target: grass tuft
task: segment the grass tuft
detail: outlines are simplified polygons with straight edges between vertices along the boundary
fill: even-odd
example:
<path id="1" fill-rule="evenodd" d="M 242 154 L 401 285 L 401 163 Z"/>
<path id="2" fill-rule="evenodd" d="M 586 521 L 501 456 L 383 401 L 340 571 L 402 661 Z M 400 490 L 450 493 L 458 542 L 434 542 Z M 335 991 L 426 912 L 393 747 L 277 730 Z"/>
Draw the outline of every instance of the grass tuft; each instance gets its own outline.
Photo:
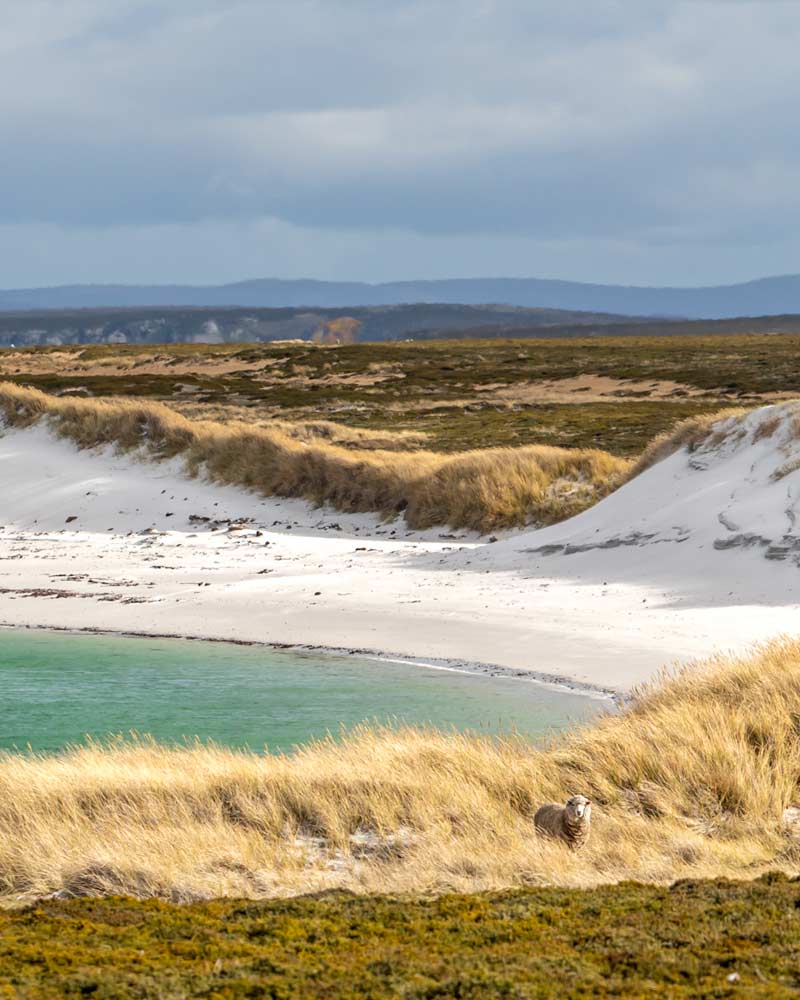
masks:
<path id="1" fill-rule="evenodd" d="M 85 448 L 110 445 L 124 451 L 144 448 L 155 458 L 184 457 L 191 475 L 204 474 L 213 481 L 240 486 L 270 496 L 298 497 L 349 512 L 377 512 L 389 518 L 403 511 L 410 528 L 444 525 L 483 532 L 532 524 L 550 524 L 576 514 L 612 491 L 625 478 L 630 462 L 595 449 L 566 449 L 543 446 L 487 449 L 452 455 L 423 451 L 389 451 L 346 448 L 313 435 L 306 441 L 281 429 L 255 427 L 239 422 L 190 421 L 162 403 L 121 399 L 110 400 L 55 397 L 6 382 L 0 386 L 0 414 L 10 426 L 28 426 L 45 418 L 54 432 Z"/>
<path id="2" fill-rule="evenodd" d="M 216 746 L 163 747 L 147 740 L 77 747 L 57 756 L 9 754 L 0 757 L 0 897 L 7 903 L 61 896 L 131 895 L 185 901 L 224 896 L 269 897 L 332 889 L 433 894 L 541 884 L 587 887 L 629 879 L 660 884 L 687 877 L 753 877 L 771 868 L 794 873 L 800 862 L 800 840 L 784 810 L 797 803 L 800 774 L 800 641 L 783 640 L 759 649 L 749 658 L 709 660 L 638 691 L 626 709 L 538 748 L 516 737 L 498 739 L 421 729 L 358 729 L 339 741 L 328 738 L 279 757 L 235 752 Z M 575 792 L 589 795 L 595 804 L 589 846 L 577 853 L 535 835 L 531 816 L 543 801 L 562 801 Z"/>
<path id="3" fill-rule="evenodd" d="M 711 413 L 696 415 L 681 421 L 674 427 L 658 435 L 650 442 L 630 468 L 628 478 L 633 478 L 681 449 L 686 448 L 691 451 L 708 442 L 715 425 L 730 418 L 740 417 L 748 412 L 748 408 L 728 407 Z M 759 436 L 755 440 L 771 436 L 781 421 L 779 419 L 766 421 L 759 427 Z"/>

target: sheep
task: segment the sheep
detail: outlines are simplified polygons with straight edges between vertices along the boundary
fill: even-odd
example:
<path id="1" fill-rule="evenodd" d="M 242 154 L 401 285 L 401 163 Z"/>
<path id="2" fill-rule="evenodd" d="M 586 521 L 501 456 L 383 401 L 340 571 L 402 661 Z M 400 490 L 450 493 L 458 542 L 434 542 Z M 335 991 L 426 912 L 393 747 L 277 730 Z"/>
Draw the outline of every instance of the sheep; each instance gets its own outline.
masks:
<path id="1" fill-rule="evenodd" d="M 563 807 L 552 803 L 541 806 L 534 815 L 534 826 L 538 833 L 563 841 L 571 849 L 576 850 L 584 846 L 588 839 L 590 829 L 591 803 L 589 799 L 581 795 L 575 795 L 570 798 Z"/>

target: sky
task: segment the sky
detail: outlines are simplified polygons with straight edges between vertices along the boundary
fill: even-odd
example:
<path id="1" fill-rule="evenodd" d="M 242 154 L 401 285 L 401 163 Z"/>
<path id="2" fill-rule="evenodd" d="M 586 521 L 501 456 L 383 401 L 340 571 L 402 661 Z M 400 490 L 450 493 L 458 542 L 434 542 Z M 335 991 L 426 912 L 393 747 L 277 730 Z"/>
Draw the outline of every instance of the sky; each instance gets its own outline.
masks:
<path id="1" fill-rule="evenodd" d="M 0 0 L 4 23 L 0 39 L 0 288 L 81 282 L 220 283 L 257 277 L 381 280 L 473 276 L 530 276 L 628 284 L 701 285 L 800 271 L 800 0 L 615 0 Z"/>

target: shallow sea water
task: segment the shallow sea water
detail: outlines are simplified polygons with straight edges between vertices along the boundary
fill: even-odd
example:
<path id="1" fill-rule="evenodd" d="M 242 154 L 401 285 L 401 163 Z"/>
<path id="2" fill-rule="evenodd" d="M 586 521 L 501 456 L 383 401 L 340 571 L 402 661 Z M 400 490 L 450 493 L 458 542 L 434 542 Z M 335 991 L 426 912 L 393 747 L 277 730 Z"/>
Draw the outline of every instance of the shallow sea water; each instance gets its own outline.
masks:
<path id="1" fill-rule="evenodd" d="M 97 739 L 134 732 L 172 743 L 199 738 L 229 746 L 276 752 L 347 729 L 361 722 L 430 724 L 439 728 L 495 734 L 515 731 L 539 739 L 611 709 L 609 701 L 512 678 L 494 678 L 356 656 L 282 650 L 198 641 L 99 636 L 0 629 L 0 748 L 52 752 L 90 737 Z"/>

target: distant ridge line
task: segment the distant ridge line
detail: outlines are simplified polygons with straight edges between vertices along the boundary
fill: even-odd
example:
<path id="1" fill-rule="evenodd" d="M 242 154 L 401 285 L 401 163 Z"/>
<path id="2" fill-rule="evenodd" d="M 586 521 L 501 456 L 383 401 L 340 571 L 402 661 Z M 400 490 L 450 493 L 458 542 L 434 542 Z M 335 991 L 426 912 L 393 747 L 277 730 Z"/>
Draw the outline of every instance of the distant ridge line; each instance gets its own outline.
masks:
<path id="1" fill-rule="evenodd" d="M 0 290 L 0 311 L 60 309 L 135 308 L 151 307 L 244 308 L 334 308 L 420 304 L 501 305 L 534 308 L 595 312 L 641 317 L 707 319 L 800 314 L 800 274 L 761 278 L 736 284 L 690 288 L 592 284 L 553 279 L 525 278 L 462 278 L 375 283 L 266 278 L 216 285 L 167 284 L 163 285 L 81 284 L 36 288 Z"/>

